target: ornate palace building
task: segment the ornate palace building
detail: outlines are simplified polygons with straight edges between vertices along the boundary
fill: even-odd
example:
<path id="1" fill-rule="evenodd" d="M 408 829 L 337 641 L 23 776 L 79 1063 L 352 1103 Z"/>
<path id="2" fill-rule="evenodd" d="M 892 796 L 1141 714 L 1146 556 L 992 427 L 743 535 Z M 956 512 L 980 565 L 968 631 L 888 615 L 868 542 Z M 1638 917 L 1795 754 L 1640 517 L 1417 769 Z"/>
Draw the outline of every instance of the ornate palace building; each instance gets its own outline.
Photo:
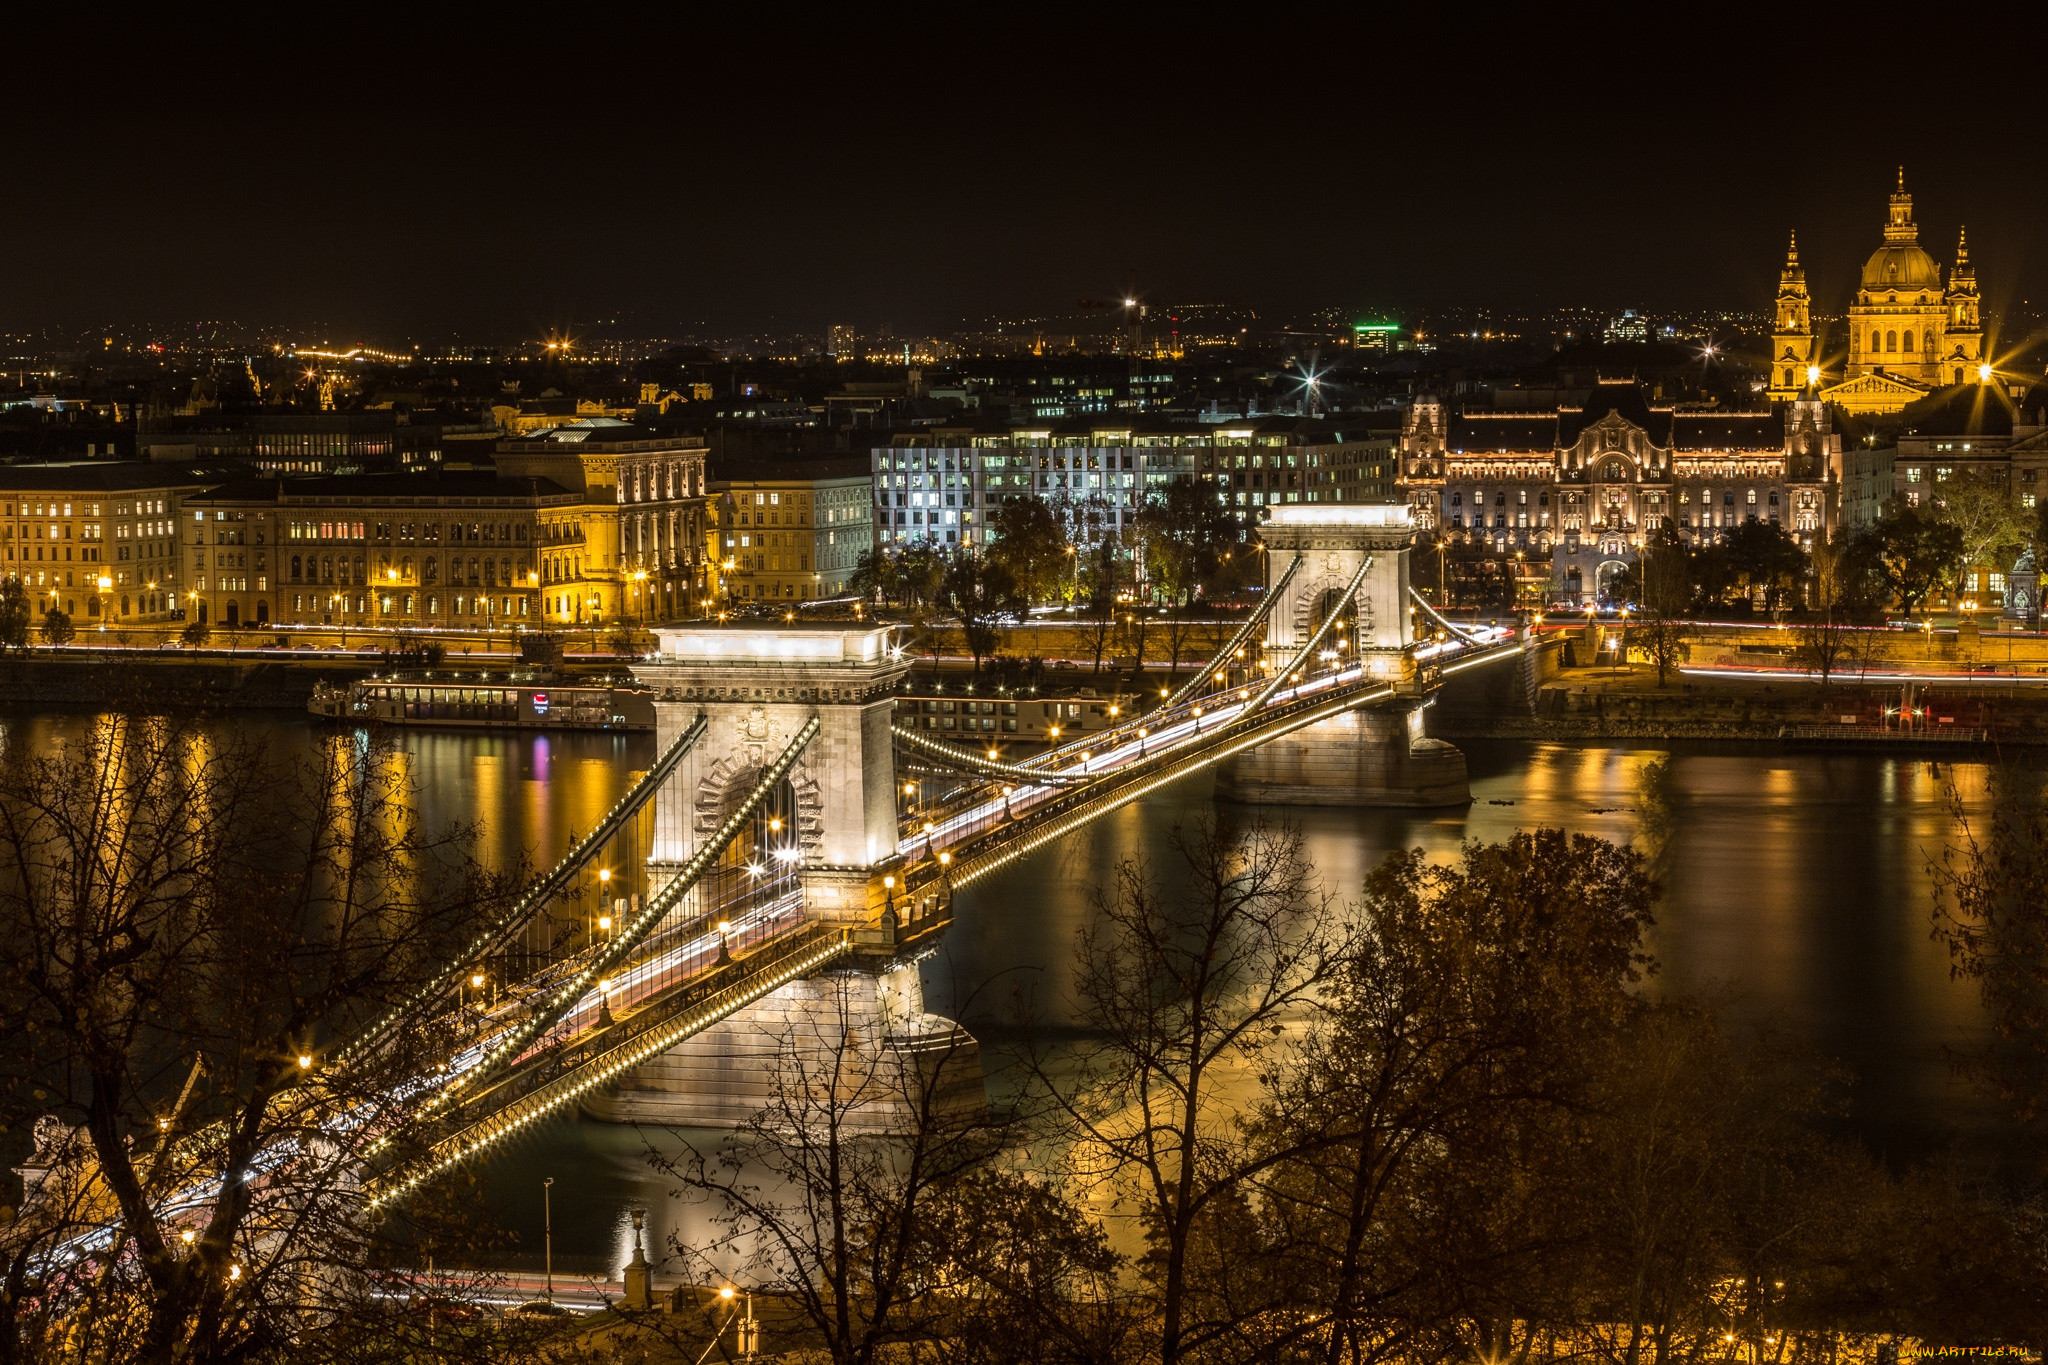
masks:
<path id="1" fill-rule="evenodd" d="M 1956 259 L 1944 287 L 1940 266 L 1920 245 L 1901 169 L 1898 189 L 1891 197 L 1882 245 L 1866 260 L 1848 317 L 1847 357 L 1840 381 L 1829 385 L 1822 338 L 1812 325 L 1809 296 L 1794 237 L 1781 277 L 1776 300 L 1769 393 L 1774 400 L 1788 401 L 1811 391 L 1851 414 L 1893 414 L 1942 386 L 1977 381 L 1984 360 L 1979 291 L 1964 236 L 1959 236 Z"/>
<path id="2" fill-rule="evenodd" d="M 1601 381 L 1579 401 L 1541 412 L 1484 410 L 1447 415 L 1435 400 L 1420 400 L 1408 410 L 1401 441 L 1402 479 L 1421 525 L 1436 525 L 1448 538 L 1480 541 L 1535 566 L 1549 558 L 1551 598 L 1583 603 L 1605 595 L 1608 583 L 1631 562 L 1649 530 L 1667 524 L 1691 541 L 1712 542 L 1747 520 L 1780 525 L 1808 546 L 1830 533 L 1836 514 L 1841 448 L 1824 403 L 1806 396 L 1769 412 L 1694 410 L 1653 402 L 1635 380 Z"/>

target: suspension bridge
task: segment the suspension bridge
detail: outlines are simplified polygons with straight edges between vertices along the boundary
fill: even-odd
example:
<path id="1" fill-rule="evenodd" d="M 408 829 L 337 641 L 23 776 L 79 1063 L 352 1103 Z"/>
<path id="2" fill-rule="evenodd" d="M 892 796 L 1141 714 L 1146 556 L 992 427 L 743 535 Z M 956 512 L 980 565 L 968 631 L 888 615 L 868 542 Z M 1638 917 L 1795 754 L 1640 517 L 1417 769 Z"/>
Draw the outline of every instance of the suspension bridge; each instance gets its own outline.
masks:
<path id="1" fill-rule="evenodd" d="M 1298 735 L 1372 773 L 1367 794 L 1340 773 L 1332 799 L 1427 802 L 1463 795 L 1462 756 L 1453 783 L 1403 767 L 1420 751 L 1420 710 L 1449 676 L 1515 658 L 1522 647 L 1507 629 L 1462 627 L 1440 618 L 1408 585 L 1409 528 L 1405 506 L 1342 505 L 1275 507 L 1265 528 L 1269 582 L 1257 608 L 1220 650 L 1156 708 L 1015 763 L 894 724 L 896 687 L 910 666 L 887 627 L 669 627 L 635 673 L 657 688 L 657 758 L 614 807 L 421 989 L 319 1062 L 321 1068 L 363 1068 L 400 1045 L 435 1039 L 434 1061 L 369 1114 L 362 1105 L 319 1115 L 314 1125 L 361 1166 L 366 1199 L 388 1204 L 560 1113 L 602 1108 L 620 1085 L 741 1026 L 775 997 L 822 973 L 848 969 L 891 979 L 910 1002 L 892 1017 L 926 1024 L 914 964 L 948 928 L 955 894 L 1054 840 L 1195 772 L 1216 768 L 1238 795 L 1316 800 L 1317 774 L 1271 772 L 1273 746 Z M 653 828 L 639 893 L 605 900 L 609 914 L 545 956 L 528 951 L 535 933 L 636 821 Z M 937 803 L 905 810 L 898 756 L 957 774 L 957 783 Z M 736 1100 L 712 1092 L 675 1097 L 685 1113 L 708 1120 Z"/>

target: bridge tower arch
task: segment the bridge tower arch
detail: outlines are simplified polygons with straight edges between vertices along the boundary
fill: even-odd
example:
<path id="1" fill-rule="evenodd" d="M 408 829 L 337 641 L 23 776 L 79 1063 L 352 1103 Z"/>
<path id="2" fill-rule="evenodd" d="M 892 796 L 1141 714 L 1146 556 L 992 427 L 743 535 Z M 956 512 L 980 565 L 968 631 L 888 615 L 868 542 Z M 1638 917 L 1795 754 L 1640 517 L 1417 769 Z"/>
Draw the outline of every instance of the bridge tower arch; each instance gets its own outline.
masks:
<path id="1" fill-rule="evenodd" d="M 854 921 L 867 916 L 869 869 L 894 853 L 897 839 L 894 756 L 890 732 L 895 684 L 909 667 L 892 649 L 887 628 L 787 624 L 755 627 L 685 626 L 659 630 L 660 653 L 635 665 L 635 677 L 656 687 L 657 742 L 664 746 L 703 712 L 709 728 L 655 798 L 654 872 L 680 865 L 717 830 L 736 794 L 744 793 L 813 715 L 822 726 L 790 774 L 789 839 L 780 846 L 796 854 L 808 915 Z"/>
<path id="2" fill-rule="evenodd" d="M 874 922 L 873 869 L 897 852 L 898 831 L 892 721 L 896 683 L 907 670 L 884 627 L 792 624 L 661 628 L 659 653 L 634 665 L 635 677 L 656 688 L 657 742 L 664 747 L 702 712 L 708 729 L 655 796 L 655 831 L 649 871 L 656 884 L 703 846 L 791 740 L 814 716 L 821 726 L 780 788 L 755 816 L 724 869 L 700 886 L 716 898 L 747 880 L 753 861 L 768 879 L 794 878 L 805 918 L 859 927 Z M 978 1046 L 956 1023 L 926 1012 L 916 963 L 891 960 L 885 946 L 872 965 L 790 982 L 635 1068 L 580 1102 L 583 1113 L 605 1121 L 720 1126 L 742 1125 L 777 1097 L 778 1075 L 832 1075 L 832 1050 L 857 1044 L 870 1063 L 887 1068 L 942 1067 L 950 1102 L 968 1106 L 983 1102 Z M 902 1083 L 875 1085 L 875 1098 L 847 1118 L 852 1127 L 885 1129 L 901 1120 Z"/>
<path id="3" fill-rule="evenodd" d="M 1308 642 L 1361 568 L 1370 562 L 1348 609 L 1346 647 L 1369 673 L 1384 677 L 1407 693 L 1337 716 L 1234 757 L 1219 770 L 1217 792 L 1227 799 L 1273 804 L 1427 807 L 1465 803 L 1470 799 L 1464 756 L 1453 746 L 1424 734 L 1425 696 L 1415 695 L 1412 649 L 1416 642 L 1409 573 L 1414 509 L 1405 503 L 1318 503 L 1274 505 L 1261 526 L 1269 591 L 1285 580 L 1286 600 L 1275 602 L 1267 618 L 1266 650 L 1269 667 L 1280 668 Z M 1288 580 L 1287 569 L 1299 556 L 1302 567 Z"/>

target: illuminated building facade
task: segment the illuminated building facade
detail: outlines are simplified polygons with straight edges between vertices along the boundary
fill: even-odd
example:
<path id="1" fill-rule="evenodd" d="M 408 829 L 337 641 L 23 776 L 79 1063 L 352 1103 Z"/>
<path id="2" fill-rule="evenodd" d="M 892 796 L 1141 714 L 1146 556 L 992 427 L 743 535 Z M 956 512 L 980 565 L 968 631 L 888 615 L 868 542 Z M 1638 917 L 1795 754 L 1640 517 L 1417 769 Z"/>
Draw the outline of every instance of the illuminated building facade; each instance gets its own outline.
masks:
<path id="1" fill-rule="evenodd" d="M 705 444 L 701 437 L 664 435 L 614 419 L 589 418 L 500 443 L 496 459 L 499 476 L 547 481 L 576 495 L 572 506 L 550 510 L 542 521 L 538 568 L 542 619 L 557 625 L 617 620 L 669 621 L 693 616 L 710 591 L 707 543 Z"/>
<path id="2" fill-rule="evenodd" d="M 282 626 L 373 627 L 478 631 L 530 628 L 538 621 L 536 566 L 545 522 L 576 505 L 576 495 L 549 482 L 461 471 L 432 476 L 376 475 L 236 480 L 196 493 L 183 502 L 180 554 L 186 559 L 187 616 L 215 626 Z"/>
<path id="3" fill-rule="evenodd" d="M 37 613 L 54 608 L 72 617 L 79 628 L 169 621 L 180 612 L 182 582 L 177 526 L 183 499 L 199 491 L 213 471 L 155 463 L 89 461 L 0 466 L 0 575 L 21 580 Z"/>
<path id="4" fill-rule="evenodd" d="M 1440 404 L 1425 399 L 1409 408 L 1402 436 L 1403 483 L 1420 524 L 1459 541 L 1482 541 L 1535 567 L 1548 563 L 1551 595 L 1581 604 L 1605 596 L 1614 577 L 1632 561 L 1650 529 L 1667 524 L 1688 540 L 1709 544 L 1748 520 L 1780 525 L 1806 546 L 1826 537 L 1834 522 L 1841 449 L 1825 405 L 1808 397 L 1770 413 L 1689 410 L 1651 402 L 1634 380 L 1600 383 L 1579 402 L 1540 412 L 1477 410 L 1446 416 Z"/>
<path id="5" fill-rule="evenodd" d="M 1141 507 L 1176 480 L 1204 480 L 1245 529 L 1255 524 L 1266 506 L 1295 502 L 1378 501 L 1396 496 L 1395 459 L 1399 415 L 1390 411 L 1319 419 L 1277 417 L 1210 425 L 1070 422 L 1045 426 L 940 427 L 897 436 L 892 445 L 872 451 L 875 537 L 884 546 L 923 542 L 949 548 L 979 544 L 991 513 L 1009 499 L 1033 498 L 1046 502 L 1066 525 L 1070 538 L 1084 550 L 1129 532 Z"/>
<path id="6" fill-rule="evenodd" d="M 822 468 L 764 466 L 712 483 L 709 510 L 714 563 L 713 596 L 721 602 L 740 603 L 775 601 L 794 603 L 847 596 L 859 560 L 874 545 L 870 478 L 857 462 L 837 460 Z"/>

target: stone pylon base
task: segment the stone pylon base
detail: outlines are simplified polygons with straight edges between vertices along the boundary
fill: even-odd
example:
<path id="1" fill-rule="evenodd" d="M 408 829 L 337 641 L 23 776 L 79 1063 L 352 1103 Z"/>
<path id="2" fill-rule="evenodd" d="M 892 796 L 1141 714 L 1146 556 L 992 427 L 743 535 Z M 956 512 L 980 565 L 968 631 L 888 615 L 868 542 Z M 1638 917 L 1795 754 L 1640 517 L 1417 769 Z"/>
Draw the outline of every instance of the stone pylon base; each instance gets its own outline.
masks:
<path id="1" fill-rule="evenodd" d="M 1215 792 L 1221 798 L 1259 804 L 1425 807 L 1465 804 L 1471 800 L 1464 754 L 1450 744 L 1420 735 L 1420 711 L 1365 709 L 1331 718 L 1232 758 L 1220 768 Z"/>
<path id="2" fill-rule="evenodd" d="M 751 1007 L 626 1074 L 616 1085 L 583 1101 L 583 1114 L 602 1121 L 719 1128 L 739 1126 L 770 1110 L 813 1125 L 823 1122 L 825 1105 L 838 1105 L 842 1132 L 879 1133 L 903 1131 L 928 1084 L 945 1113 L 958 1116 L 978 1111 L 986 1102 L 977 1042 L 954 1022 L 925 1012 L 915 965 L 880 974 L 843 972 L 788 984 Z"/>

